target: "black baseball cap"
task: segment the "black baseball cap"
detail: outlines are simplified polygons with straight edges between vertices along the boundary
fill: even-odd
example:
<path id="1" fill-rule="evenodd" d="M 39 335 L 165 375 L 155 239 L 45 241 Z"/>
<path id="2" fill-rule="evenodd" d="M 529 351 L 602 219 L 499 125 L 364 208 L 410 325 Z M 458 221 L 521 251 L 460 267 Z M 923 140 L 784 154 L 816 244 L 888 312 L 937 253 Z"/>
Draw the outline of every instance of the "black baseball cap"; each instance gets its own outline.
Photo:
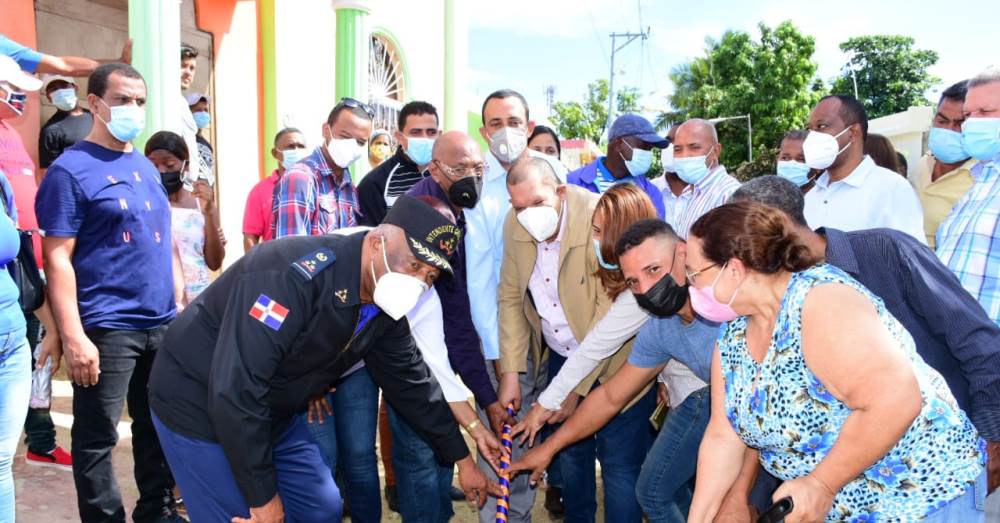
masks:
<path id="1" fill-rule="evenodd" d="M 402 196 L 394 203 L 382 223 L 398 226 L 403 229 L 407 244 L 414 256 L 419 260 L 449 273 L 453 273 L 449 260 L 457 249 L 461 236 L 460 229 L 430 205 L 414 197 Z"/>

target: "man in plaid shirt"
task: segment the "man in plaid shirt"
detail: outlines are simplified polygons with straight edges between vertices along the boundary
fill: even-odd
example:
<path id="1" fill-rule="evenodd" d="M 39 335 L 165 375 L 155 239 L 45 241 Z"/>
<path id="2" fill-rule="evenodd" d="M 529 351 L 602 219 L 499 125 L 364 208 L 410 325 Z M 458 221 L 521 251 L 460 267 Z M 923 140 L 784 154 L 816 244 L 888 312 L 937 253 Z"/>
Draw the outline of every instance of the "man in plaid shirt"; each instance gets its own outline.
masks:
<path id="1" fill-rule="evenodd" d="M 281 238 L 287 236 L 317 235 L 326 234 L 341 228 L 356 226 L 357 196 L 348 167 L 364 154 L 366 143 L 371 132 L 373 111 L 368 105 L 350 98 L 343 98 L 333 109 L 323 127 L 324 142 L 307 157 L 286 172 L 276 190 L 273 206 L 273 238 Z"/>

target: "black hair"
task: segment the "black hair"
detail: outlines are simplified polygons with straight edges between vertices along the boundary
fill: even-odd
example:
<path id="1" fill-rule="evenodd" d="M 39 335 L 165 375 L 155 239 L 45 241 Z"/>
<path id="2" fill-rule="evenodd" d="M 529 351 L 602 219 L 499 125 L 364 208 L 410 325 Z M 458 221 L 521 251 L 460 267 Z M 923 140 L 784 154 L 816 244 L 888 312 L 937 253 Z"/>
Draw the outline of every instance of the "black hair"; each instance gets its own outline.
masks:
<path id="1" fill-rule="evenodd" d="M 556 145 L 557 151 L 557 155 L 561 158 L 561 146 L 558 134 L 550 127 L 543 125 L 536 125 L 532 133 L 529 137 L 527 141 L 529 143 L 536 137 L 540 135 L 547 134 L 552 137 Z"/>
<path id="2" fill-rule="evenodd" d="M 91 74 L 88 81 L 87 93 L 103 98 L 106 92 L 108 83 L 108 78 L 115 73 L 126 78 L 140 79 L 145 83 L 144 79 L 140 72 L 130 65 L 123 63 L 116 62 L 99 65 Z"/>
<path id="3" fill-rule="evenodd" d="M 439 123 L 439 117 L 436 108 L 430 103 L 422 101 L 411 101 L 403 106 L 399 113 L 397 123 L 398 129 L 402 134 L 406 121 L 409 116 L 417 116 L 425 114 L 430 114 L 434 116 L 436 123 Z"/>
<path id="4" fill-rule="evenodd" d="M 804 216 L 804 199 L 801 189 L 794 183 L 782 177 L 773 175 L 767 175 L 752 179 L 744 183 L 730 196 L 728 203 L 747 201 L 763 204 L 783 211 L 798 225 L 807 226 L 807 222 Z"/>
<path id="5" fill-rule="evenodd" d="M 860 124 L 862 131 L 862 139 L 867 141 L 868 131 L 868 120 L 867 113 L 861 102 L 851 95 L 839 95 L 835 94 L 826 96 L 821 99 L 820 103 L 828 99 L 838 99 L 841 103 L 839 114 L 846 125 Z"/>
<path id="6" fill-rule="evenodd" d="M 804 141 L 808 134 L 809 130 L 799 129 L 788 131 L 782 136 L 782 141 L 786 140 L 799 141 Z"/>
<path id="7" fill-rule="evenodd" d="M 153 134 L 148 140 L 145 146 L 144 152 L 146 156 L 157 150 L 163 150 L 172 154 L 182 161 L 189 161 L 190 159 L 187 146 L 183 138 L 179 135 L 170 131 L 160 131 Z"/>
<path id="8" fill-rule="evenodd" d="M 968 88 L 968 80 L 963 80 L 950 86 L 942 92 L 938 105 L 939 107 L 946 99 L 949 100 L 964 103 Z"/>
<path id="9" fill-rule="evenodd" d="M 301 134 L 301 132 L 298 128 L 292 127 L 286 127 L 277 132 L 275 136 L 273 145 L 277 148 L 278 141 L 285 135 L 293 133 L 297 133 Z"/>
<path id="10" fill-rule="evenodd" d="M 331 111 L 328 116 L 327 123 L 330 127 L 334 125 L 341 112 L 346 110 L 363 119 L 370 121 L 372 120 L 372 115 L 367 112 L 363 107 L 353 107 L 339 102 Z"/>
<path id="11" fill-rule="evenodd" d="M 199 54 L 198 50 L 194 47 L 188 44 L 182 43 L 180 50 L 180 58 L 182 62 L 189 59 L 197 58 Z"/>
<path id="12" fill-rule="evenodd" d="M 529 114 L 528 104 L 524 96 L 516 91 L 509 89 L 500 89 L 488 95 L 484 101 L 481 112 L 481 117 L 484 125 L 486 124 L 485 115 L 485 109 L 489 101 L 493 99 L 504 99 L 513 97 L 519 100 L 524 108 L 526 121 L 530 119 Z"/>
<path id="13" fill-rule="evenodd" d="M 652 237 L 662 237 L 673 240 L 680 239 L 671 226 L 663 220 L 658 218 L 646 219 L 637 221 L 622 233 L 615 246 L 615 256 L 619 258 L 631 249 L 640 245 L 648 239 Z"/>

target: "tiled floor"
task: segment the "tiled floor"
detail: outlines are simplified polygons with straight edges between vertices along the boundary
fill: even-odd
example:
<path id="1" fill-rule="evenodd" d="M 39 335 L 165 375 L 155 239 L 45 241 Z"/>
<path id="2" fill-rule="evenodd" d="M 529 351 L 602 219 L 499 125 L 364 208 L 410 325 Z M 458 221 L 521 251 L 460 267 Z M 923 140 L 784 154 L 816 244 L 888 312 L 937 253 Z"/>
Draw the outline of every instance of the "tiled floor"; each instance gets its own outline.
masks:
<path id="1" fill-rule="evenodd" d="M 79 521 L 76 505 L 76 496 L 71 472 L 27 465 L 23 457 L 25 450 L 22 443 L 13 466 L 17 500 L 17 521 L 25 523 L 59 523 Z M 132 475 L 132 462 L 130 431 L 127 416 L 119 425 L 120 441 L 113 454 L 114 467 L 127 512 L 132 510 L 138 493 Z M 72 390 L 67 381 L 55 380 L 53 386 L 53 405 L 52 414 L 57 430 L 57 443 L 68 451 L 70 438 Z M 454 509 L 456 514 L 452 521 L 463 522 L 477 522 L 476 510 L 466 502 L 455 502 Z M 544 495 L 539 492 L 533 514 L 534 521 L 545 522 L 550 520 L 542 505 Z M 392 512 L 383 503 L 383 521 L 401 522 L 400 516 Z M 603 514 L 598 514 L 598 521 L 603 521 Z"/>

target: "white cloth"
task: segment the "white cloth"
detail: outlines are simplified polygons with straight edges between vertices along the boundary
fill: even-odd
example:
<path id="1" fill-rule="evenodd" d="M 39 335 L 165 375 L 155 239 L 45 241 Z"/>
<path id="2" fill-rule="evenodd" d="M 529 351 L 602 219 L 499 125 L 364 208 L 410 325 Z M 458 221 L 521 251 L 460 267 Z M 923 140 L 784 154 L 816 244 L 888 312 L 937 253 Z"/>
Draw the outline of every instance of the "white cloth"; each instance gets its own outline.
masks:
<path id="1" fill-rule="evenodd" d="M 664 219 L 676 232 L 678 222 L 686 210 L 688 205 L 692 199 L 694 194 L 693 190 L 686 188 L 682 192 L 680 196 L 675 195 L 668 186 L 661 191 L 663 197 L 665 213 Z"/>
<path id="2" fill-rule="evenodd" d="M 631 291 L 626 290 L 617 297 L 604 317 L 600 319 L 576 350 L 571 351 L 566 361 L 557 375 L 539 397 L 538 403 L 550 410 L 558 410 L 568 395 L 605 359 L 616 353 L 626 341 L 635 335 L 651 316 L 638 305 Z"/>
<path id="3" fill-rule="evenodd" d="M 409 323 L 412 337 L 425 362 L 440 385 L 445 398 L 449 403 L 467 401 L 471 394 L 451 366 L 448 357 L 443 328 L 443 314 L 440 299 L 435 289 L 432 287 L 421 296 L 416 305 L 406 316 Z"/>
<path id="4" fill-rule="evenodd" d="M 805 196 L 805 217 L 810 228 L 830 227 L 844 231 L 852 231 L 879 228 L 895 229 L 910 235 L 926 245 L 926 238 L 923 228 L 923 212 L 918 196 L 907 180 L 895 172 L 878 166 L 867 155 L 852 173 L 842 180 L 831 183 L 829 172 L 824 172 L 817 180 L 814 186 Z"/>
<path id="5" fill-rule="evenodd" d="M 536 246 L 537 252 L 535 265 L 529 280 L 528 287 L 541 321 L 541 330 L 547 345 L 559 355 L 566 357 L 577 348 L 578 343 L 571 329 L 560 299 L 558 290 L 559 280 L 561 242 L 566 229 L 567 218 L 566 205 L 564 202 L 558 236 L 553 241 L 539 242 Z"/>
<path id="6" fill-rule="evenodd" d="M 178 117 L 179 121 L 175 124 L 173 130 L 182 137 L 188 150 L 190 169 L 190 173 L 193 181 L 201 178 L 207 179 L 211 185 L 214 185 L 214 176 L 210 167 L 206 165 L 199 151 L 199 147 L 196 136 L 198 132 L 198 128 L 183 93 L 179 93 L 179 99 L 180 109 L 178 112 Z"/>
<path id="7" fill-rule="evenodd" d="M 709 385 L 699 378 L 686 366 L 675 359 L 671 359 L 660 373 L 658 380 L 666 384 L 670 407 L 677 407 L 692 393 Z"/>

